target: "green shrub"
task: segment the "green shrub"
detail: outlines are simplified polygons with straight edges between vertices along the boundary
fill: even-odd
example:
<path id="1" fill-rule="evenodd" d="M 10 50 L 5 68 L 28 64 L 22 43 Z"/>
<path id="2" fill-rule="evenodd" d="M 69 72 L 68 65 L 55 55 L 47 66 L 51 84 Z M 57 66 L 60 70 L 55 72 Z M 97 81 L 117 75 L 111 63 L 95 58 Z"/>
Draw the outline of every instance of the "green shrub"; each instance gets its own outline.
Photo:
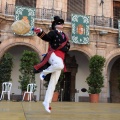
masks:
<path id="1" fill-rule="evenodd" d="M 92 56 L 89 62 L 89 67 L 90 73 L 86 80 L 87 83 L 89 87 L 87 91 L 89 91 L 87 92 L 93 94 L 100 93 L 101 92 L 101 88 L 103 87 L 104 82 L 104 78 L 102 74 L 103 69 L 105 61 L 105 57 L 104 59 L 103 57 L 98 55 L 94 55 L 93 58 Z"/>
<path id="2" fill-rule="evenodd" d="M 13 56 L 9 53 L 5 53 L 1 59 L 0 60 L 0 87 L 1 85 L 0 90 L 1 92 L 2 87 L 2 83 L 5 82 L 12 81 L 11 77 L 11 73 L 13 66 Z"/>
<path id="3" fill-rule="evenodd" d="M 26 91 L 27 89 L 27 85 L 30 83 L 35 83 L 35 74 L 33 73 L 33 69 L 34 65 L 38 63 L 39 61 L 39 60 L 36 53 L 32 51 L 30 51 L 24 50 L 24 51 L 20 60 L 21 61 L 20 65 L 20 69 L 19 70 L 21 73 L 20 77 L 19 75 L 19 80 L 20 86 L 19 87 L 22 91 Z"/>

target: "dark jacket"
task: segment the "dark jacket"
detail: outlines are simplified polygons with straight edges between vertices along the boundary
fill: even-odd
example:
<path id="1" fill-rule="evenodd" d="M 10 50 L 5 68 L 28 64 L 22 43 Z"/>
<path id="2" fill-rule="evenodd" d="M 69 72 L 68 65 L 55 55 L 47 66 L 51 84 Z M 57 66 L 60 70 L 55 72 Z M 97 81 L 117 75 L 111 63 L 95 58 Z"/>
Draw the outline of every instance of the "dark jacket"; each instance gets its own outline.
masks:
<path id="1" fill-rule="evenodd" d="M 60 46 L 61 46 L 61 44 L 65 42 L 66 41 L 67 41 L 64 47 L 63 46 L 60 50 L 65 53 L 69 51 L 70 47 L 70 44 L 67 37 L 63 32 L 62 34 L 64 35 L 64 39 L 61 34 L 61 33 L 56 30 L 52 30 L 54 31 L 50 31 L 47 35 L 43 30 L 42 32 L 37 34 L 42 40 L 49 42 L 50 47 L 55 50 Z M 40 67 L 40 69 L 38 66 L 42 63 L 43 60 L 44 62 L 44 60 L 47 55 L 46 55 L 41 62 L 40 64 L 36 65 L 34 66 L 35 69 L 35 66 L 37 66 L 38 70 L 34 69 L 35 74 L 36 73 L 38 73 L 47 68 L 50 64 L 47 62 L 44 66 Z"/>
<path id="2" fill-rule="evenodd" d="M 64 35 L 64 39 L 61 34 L 61 33 L 57 31 L 58 30 L 54 30 L 50 31 L 47 35 L 43 30 L 40 34 L 39 32 L 38 35 L 42 40 L 49 42 L 50 45 L 52 49 L 56 50 L 60 45 L 68 39 L 66 35 L 64 34 L 66 33 L 62 33 Z M 70 45 L 69 40 L 66 45 L 60 50 L 64 52 L 65 52 L 65 53 L 69 51 L 70 47 Z"/>

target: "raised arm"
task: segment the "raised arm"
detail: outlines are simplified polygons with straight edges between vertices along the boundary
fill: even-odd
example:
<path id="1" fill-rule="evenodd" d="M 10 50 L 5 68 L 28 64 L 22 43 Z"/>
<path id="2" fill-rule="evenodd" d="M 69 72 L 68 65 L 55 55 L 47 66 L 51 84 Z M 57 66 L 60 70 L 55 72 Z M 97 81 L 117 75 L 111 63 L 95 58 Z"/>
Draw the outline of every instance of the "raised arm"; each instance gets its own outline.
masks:
<path id="1" fill-rule="evenodd" d="M 39 37 L 43 40 L 49 42 L 51 42 L 54 38 L 54 32 L 52 31 L 48 32 L 50 33 L 46 33 L 40 28 L 34 28 L 33 30 L 37 35 Z"/>

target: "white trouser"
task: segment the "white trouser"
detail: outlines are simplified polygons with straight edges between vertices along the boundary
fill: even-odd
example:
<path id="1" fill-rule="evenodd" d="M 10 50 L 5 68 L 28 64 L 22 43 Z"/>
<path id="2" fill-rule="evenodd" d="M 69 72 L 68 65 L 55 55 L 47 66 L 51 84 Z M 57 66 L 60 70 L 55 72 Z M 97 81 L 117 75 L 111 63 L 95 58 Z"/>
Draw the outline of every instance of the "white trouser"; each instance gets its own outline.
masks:
<path id="1" fill-rule="evenodd" d="M 50 73 L 52 73 L 51 76 L 48 87 L 46 93 L 44 102 L 51 103 L 51 102 L 55 88 L 60 76 L 61 72 L 61 71 L 64 67 L 63 60 L 59 57 L 54 54 L 56 53 L 52 53 L 49 59 L 49 63 L 51 64 L 47 69 L 43 70 L 43 74 L 46 75 Z"/>

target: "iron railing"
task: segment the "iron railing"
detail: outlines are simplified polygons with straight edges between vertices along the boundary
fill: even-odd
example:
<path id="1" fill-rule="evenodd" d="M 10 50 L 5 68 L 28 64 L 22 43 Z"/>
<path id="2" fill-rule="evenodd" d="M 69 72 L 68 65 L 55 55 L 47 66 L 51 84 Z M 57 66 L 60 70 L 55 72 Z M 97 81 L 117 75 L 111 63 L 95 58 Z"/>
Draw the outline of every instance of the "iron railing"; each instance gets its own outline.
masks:
<path id="1" fill-rule="evenodd" d="M 15 5 L 13 4 L 6 4 L 5 14 L 10 15 L 14 15 L 15 13 Z"/>
<path id="2" fill-rule="evenodd" d="M 41 8 L 36 8 L 36 14 L 35 18 L 40 19 L 47 19 L 51 20 L 54 18 L 52 17 L 56 15 L 59 16 L 64 19 L 66 20 L 66 13 L 62 11 L 53 9 Z"/>
<path id="3" fill-rule="evenodd" d="M 113 27 L 113 19 L 108 17 L 100 16 L 90 16 L 90 25 L 102 26 L 107 27 Z"/>
<path id="4" fill-rule="evenodd" d="M 36 8 L 36 14 L 35 18 L 40 19 L 53 20 L 53 16 L 57 15 L 64 19 L 65 22 L 71 22 L 71 18 L 67 16 L 67 12 L 64 12 L 60 10 L 51 9 L 43 8 Z M 112 18 L 101 16 L 90 16 L 90 25 L 100 26 L 107 27 L 117 28 L 118 30 L 118 19 L 114 18 Z M 15 13 L 15 5 L 11 4 L 7 4 L 6 7 L 5 14 L 10 15 L 14 15 Z"/>

